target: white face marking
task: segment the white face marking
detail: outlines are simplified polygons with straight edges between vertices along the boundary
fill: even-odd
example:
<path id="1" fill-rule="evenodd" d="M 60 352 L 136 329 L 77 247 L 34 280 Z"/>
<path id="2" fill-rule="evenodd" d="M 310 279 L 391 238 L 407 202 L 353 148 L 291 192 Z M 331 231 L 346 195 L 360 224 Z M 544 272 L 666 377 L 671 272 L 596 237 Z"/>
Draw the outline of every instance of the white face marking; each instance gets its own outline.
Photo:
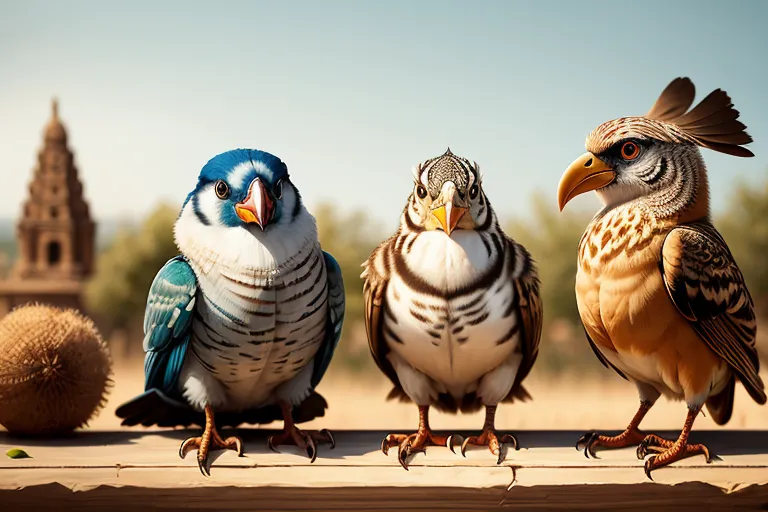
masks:
<path id="1" fill-rule="evenodd" d="M 428 169 L 424 169 L 426 170 L 423 170 L 420 178 L 420 182 L 426 187 L 428 184 Z"/>
<path id="2" fill-rule="evenodd" d="M 231 187 L 235 189 L 241 189 L 245 184 L 245 180 L 252 171 L 264 172 L 268 172 L 268 170 L 264 163 L 259 161 L 253 162 L 247 161 L 249 162 L 242 162 L 233 168 L 228 175 L 227 179 Z"/>

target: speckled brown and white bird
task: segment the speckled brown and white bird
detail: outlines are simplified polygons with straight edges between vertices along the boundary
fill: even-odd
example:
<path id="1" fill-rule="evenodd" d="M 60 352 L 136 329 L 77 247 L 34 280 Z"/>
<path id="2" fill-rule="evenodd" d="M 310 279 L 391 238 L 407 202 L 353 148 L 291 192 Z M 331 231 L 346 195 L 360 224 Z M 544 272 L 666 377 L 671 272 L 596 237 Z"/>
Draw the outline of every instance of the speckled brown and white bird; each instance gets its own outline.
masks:
<path id="1" fill-rule="evenodd" d="M 651 478 L 651 470 L 699 453 L 711 460 L 707 446 L 687 442 L 694 421 L 704 405 L 717 424 L 724 425 L 732 415 L 735 383 L 738 379 L 757 403 L 767 402 L 755 345 L 756 325 L 753 303 L 741 273 L 727 245 L 710 220 L 708 176 L 699 146 L 739 157 L 754 156 L 744 145 L 752 142 L 727 93 L 716 89 L 689 112 L 695 96 L 694 84 L 686 77 L 671 81 L 646 116 L 618 118 L 598 126 L 586 139 L 587 152 L 572 163 L 561 179 L 558 192 L 560 210 L 575 196 L 594 189 L 604 206 L 592 220 L 579 243 L 576 294 L 579 311 L 589 342 L 600 361 L 637 386 L 641 406 L 624 433 L 613 437 L 588 432 L 578 442 L 588 457 L 597 447 L 612 448 L 638 444 L 637 455 L 641 459 L 654 452 L 645 462 L 645 473 Z M 643 433 L 637 427 L 661 394 L 687 403 L 688 411 L 682 431 L 675 442 Z"/>
<path id="2" fill-rule="evenodd" d="M 522 383 L 536 360 L 541 330 L 542 314 L 538 277 L 531 256 L 521 245 L 505 235 L 483 190 L 478 165 L 449 151 L 415 167 L 413 188 L 403 212 L 397 233 L 378 247 L 364 264 L 366 324 L 370 347 L 376 363 L 395 386 L 389 396 L 415 402 L 419 411 L 419 427 L 415 434 L 390 434 L 382 441 L 382 450 L 386 455 L 390 447 L 398 446 L 398 461 L 407 469 L 407 456 L 430 445 L 446 445 L 453 451 L 452 436 L 435 435 L 429 428 L 428 411 L 431 406 L 446 412 L 473 412 L 485 406 L 486 416 L 481 435 L 466 438 L 460 447 L 463 455 L 468 445 L 487 445 L 501 464 L 507 442 L 517 448 L 517 440 L 511 435 L 498 435 L 493 426 L 498 403 L 530 398 Z"/>

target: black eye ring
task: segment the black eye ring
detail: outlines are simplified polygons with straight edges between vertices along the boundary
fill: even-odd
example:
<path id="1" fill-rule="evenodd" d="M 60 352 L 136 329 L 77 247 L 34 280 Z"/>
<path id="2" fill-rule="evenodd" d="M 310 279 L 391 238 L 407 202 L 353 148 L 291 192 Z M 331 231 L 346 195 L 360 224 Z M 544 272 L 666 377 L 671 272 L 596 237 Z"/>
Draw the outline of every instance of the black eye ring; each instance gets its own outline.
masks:
<path id="1" fill-rule="evenodd" d="M 218 198 L 223 200 L 228 198 L 230 195 L 230 189 L 226 182 L 222 180 L 217 180 L 214 187 L 215 188 L 215 192 Z"/>
<path id="2" fill-rule="evenodd" d="M 427 190 L 422 185 L 418 185 L 416 191 L 418 197 L 422 199 L 426 198 L 427 194 Z"/>
<path id="3" fill-rule="evenodd" d="M 283 192 L 283 181 L 284 180 L 280 179 L 275 183 L 273 190 L 274 195 L 276 199 L 280 200 L 282 198 Z"/>
<path id="4" fill-rule="evenodd" d="M 470 189 L 469 194 L 471 199 L 475 199 L 477 196 L 479 192 L 479 189 L 477 185 L 475 183 Z"/>

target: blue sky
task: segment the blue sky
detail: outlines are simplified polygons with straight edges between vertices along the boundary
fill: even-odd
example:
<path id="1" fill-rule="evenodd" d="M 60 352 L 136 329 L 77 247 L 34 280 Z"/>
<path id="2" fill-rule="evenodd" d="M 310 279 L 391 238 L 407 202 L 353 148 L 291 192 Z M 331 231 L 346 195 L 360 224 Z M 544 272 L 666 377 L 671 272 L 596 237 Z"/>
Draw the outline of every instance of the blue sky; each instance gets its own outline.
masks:
<path id="1" fill-rule="evenodd" d="M 714 209 L 722 209 L 737 180 L 762 183 L 768 173 L 768 1 L 681 1 L 457 2 L 449 1 L 193 2 L 0 1 L 0 149 L 3 183 L 0 189 L 0 217 L 18 216 L 54 94 L 58 98 L 93 212 L 99 218 L 143 216 L 158 200 L 181 202 L 194 183 L 201 166 L 215 154 L 237 147 L 254 147 L 282 157 L 310 207 L 322 200 L 332 200 L 345 210 L 360 206 L 388 225 L 394 225 L 411 188 L 411 166 L 446 149 L 479 162 L 491 200 L 501 215 L 527 215 L 533 191 L 545 192 L 554 205 L 557 182 L 566 166 L 584 151 L 584 138 L 595 125 L 618 116 L 644 114 L 667 83 L 676 76 L 690 76 L 697 87 L 697 100 L 719 86 L 729 93 L 754 139 L 752 160 L 704 151 L 710 171 Z M 585 196 L 574 201 L 576 208 L 594 209 L 597 201 Z"/>

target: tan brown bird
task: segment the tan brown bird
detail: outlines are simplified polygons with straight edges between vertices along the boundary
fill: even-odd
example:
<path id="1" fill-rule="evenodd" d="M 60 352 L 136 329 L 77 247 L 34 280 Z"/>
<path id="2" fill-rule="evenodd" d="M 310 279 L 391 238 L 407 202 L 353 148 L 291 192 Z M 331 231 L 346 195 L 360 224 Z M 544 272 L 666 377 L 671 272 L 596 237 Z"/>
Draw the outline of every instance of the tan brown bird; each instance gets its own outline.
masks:
<path id="1" fill-rule="evenodd" d="M 756 324 L 753 303 L 741 273 L 723 238 L 711 224 L 707 175 L 699 146 L 743 158 L 754 155 L 742 146 L 751 142 L 727 93 L 716 89 L 689 112 L 695 96 L 694 84 L 686 77 L 672 80 L 646 116 L 618 118 L 598 126 L 586 139 L 587 152 L 572 163 L 559 183 L 558 198 L 560 209 L 575 196 L 594 189 L 604 206 L 590 222 L 579 244 L 576 294 L 579 311 L 590 345 L 601 362 L 638 386 L 641 406 L 623 434 L 611 437 L 592 432 L 581 437 L 576 445 L 588 456 L 598 447 L 615 448 L 638 444 L 638 459 L 655 452 L 644 464 L 649 479 L 653 469 L 699 453 L 711 460 L 707 446 L 687 442 L 694 420 L 704 405 L 716 423 L 723 426 L 731 417 L 737 378 L 757 403 L 767 402 L 755 346 Z M 681 434 L 675 442 L 641 432 L 637 427 L 661 394 L 687 403 L 688 411 Z"/>
<path id="2" fill-rule="evenodd" d="M 411 434 L 389 434 L 381 444 L 385 455 L 391 447 L 398 447 L 398 460 L 405 469 L 410 453 L 422 451 L 429 445 L 448 445 L 453 451 L 452 438 L 436 434 L 429 427 L 428 412 L 431 406 L 446 412 L 473 412 L 485 406 L 486 416 L 481 435 L 466 438 L 461 445 L 462 455 L 469 444 L 486 446 L 503 461 L 505 444 L 517 445 L 517 440 L 510 434 L 498 435 L 493 424 L 498 403 L 527 399 L 529 395 L 522 384 L 537 358 L 542 322 L 542 307 L 539 295 L 539 281 L 533 261 L 526 249 L 504 234 L 483 188 L 478 165 L 448 151 L 441 156 L 427 160 L 415 168 L 412 190 L 402 215 L 398 232 L 379 246 L 364 264 L 366 324 L 371 351 L 378 366 L 395 385 L 390 397 L 415 402 L 419 411 L 418 432 Z"/>

